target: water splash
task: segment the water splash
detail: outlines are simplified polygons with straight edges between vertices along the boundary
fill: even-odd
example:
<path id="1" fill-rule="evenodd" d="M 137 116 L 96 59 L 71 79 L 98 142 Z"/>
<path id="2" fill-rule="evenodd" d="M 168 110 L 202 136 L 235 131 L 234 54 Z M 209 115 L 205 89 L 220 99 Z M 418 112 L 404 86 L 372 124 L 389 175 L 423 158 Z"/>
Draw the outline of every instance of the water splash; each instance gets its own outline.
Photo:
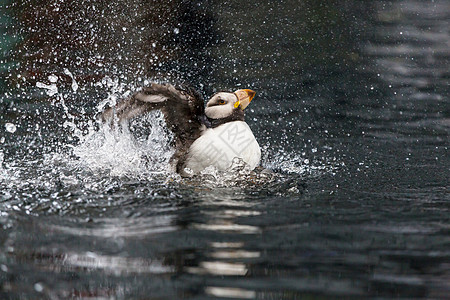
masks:
<path id="1" fill-rule="evenodd" d="M 71 113 L 74 109 L 71 99 L 79 95 L 73 85 L 71 90 L 67 91 L 58 86 L 58 76 L 49 76 L 49 84 L 41 84 L 47 95 L 51 91 L 53 102 L 50 107 L 63 113 L 51 123 L 56 127 L 50 132 L 56 137 L 43 135 L 44 124 L 37 124 L 36 137 L 29 138 L 36 144 L 37 151 L 26 157 L 10 159 L 8 152 L 3 151 L 0 163 L 0 182 L 5 188 L 1 195 L 2 199 L 18 199 L 8 201 L 4 211 L 14 210 L 14 206 L 28 214 L 57 213 L 66 213 L 80 206 L 90 206 L 94 194 L 96 204 L 101 203 L 109 192 L 116 192 L 135 182 L 147 182 L 151 187 L 167 189 L 171 186 L 183 187 L 200 186 L 208 189 L 227 188 L 236 188 L 271 193 L 300 193 L 303 189 L 302 184 L 307 178 L 335 172 L 341 166 L 338 160 L 330 158 L 322 158 L 311 159 L 302 154 L 279 148 L 263 147 L 262 167 L 252 170 L 244 163 L 237 158 L 227 172 L 220 172 L 212 167 L 206 169 L 200 174 L 191 178 L 183 178 L 172 171 L 169 161 L 174 151 L 172 147 L 173 136 L 166 126 L 162 113 L 155 111 L 142 118 L 133 120 L 126 124 L 116 124 L 112 127 L 102 123 L 84 113 L 80 114 Z M 112 106 L 122 99 L 130 95 L 136 87 L 123 83 L 118 78 L 105 77 L 94 85 L 95 89 L 106 91 L 106 96 L 93 108 L 94 112 L 101 112 L 108 106 Z M 45 120 L 45 113 L 54 114 L 49 110 L 43 109 L 40 116 Z M 67 68 L 65 73 L 75 81 L 71 72 Z M 320 157 L 319 153 L 314 153 L 314 157 Z M 22 199 L 36 199 L 28 202 Z M 24 125 L 19 122 L 17 126 Z"/>
<path id="2" fill-rule="evenodd" d="M 48 78 L 50 84 L 46 84 L 41 82 L 37 82 L 36 85 L 36 87 L 43 89 L 45 89 L 48 96 L 51 97 L 57 94 L 58 94 L 58 89 L 57 85 L 58 77 L 55 75 L 49 75 Z"/>
<path id="3" fill-rule="evenodd" d="M 271 150 L 269 146 L 266 146 L 262 160 L 262 165 L 266 168 L 277 172 L 289 174 L 297 174 L 304 177 L 314 177 L 326 174 L 334 175 L 341 168 L 345 166 L 345 164 L 335 157 L 327 156 L 326 154 L 316 155 L 312 158 L 308 157 L 305 152 L 300 153 L 288 151 L 282 148 Z M 311 153 L 317 153 L 317 148 L 312 148 Z"/>
<path id="4" fill-rule="evenodd" d="M 144 131 L 148 133 L 142 137 L 136 137 L 133 133 L 132 129 L 128 128 L 126 124 L 113 128 L 106 124 L 100 124 L 98 129 L 93 126 L 89 127 L 89 134 L 78 136 L 79 141 L 76 145 L 72 146 L 72 153 L 76 158 L 75 164 L 79 167 L 88 169 L 97 174 L 109 174 L 109 176 L 126 176 L 138 179 L 148 179 L 154 174 L 164 173 L 169 171 L 169 161 L 173 151 L 170 146 L 172 138 L 164 129 L 162 124 L 164 121 L 161 112 L 153 112 L 142 120 L 138 120 L 132 125 L 140 128 L 145 127 Z"/>
<path id="5" fill-rule="evenodd" d="M 72 80 L 72 84 L 71 87 L 73 91 L 73 92 L 77 92 L 78 88 L 79 87 L 77 82 L 76 81 L 72 73 L 66 68 L 64 70 L 64 74 L 68 75 Z"/>

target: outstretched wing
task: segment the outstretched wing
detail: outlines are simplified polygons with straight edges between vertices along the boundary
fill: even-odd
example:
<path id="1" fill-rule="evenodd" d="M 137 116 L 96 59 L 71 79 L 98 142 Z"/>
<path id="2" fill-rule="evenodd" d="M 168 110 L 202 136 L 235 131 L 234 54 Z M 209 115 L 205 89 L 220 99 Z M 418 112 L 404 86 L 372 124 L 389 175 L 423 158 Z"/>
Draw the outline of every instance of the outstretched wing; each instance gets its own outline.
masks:
<path id="1" fill-rule="evenodd" d="M 121 121 L 133 118 L 144 114 L 155 109 L 161 109 L 164 115 L 168 128 L 174 133 L 177 152 L 172 156 L 172 161 L 177 164 L 177 171 L 181 168 L 187 151 L 192 143 L 201 135 L 202 127 L 202 118 L 204 114 L 204 105 L 203 100 L 199 94 L 194 90 L 190 88 L 177 88 L 173 85 L 152 83 L 150 87 L 146 87 L 129 98 L 119 103 L 116 107 L 110 108 L 101 115 L 104 121 L 112 120 L 116 117 Z"/>
<path id="2" fill-rule="evenodd" d="M 129 119 L 145 114 L 152 110 L 159 109 L 163 112 L 167 124 L 170 130 L 174 133 L 177 140 L 185 141 L 198 138 L 202 126 L 201 117 L 204 113 L 204 104 L 200 95 L 194 90 L 190 88 L 177 88 L 173 85 L 152 83 L 151 86 L 142 88 L 142 90 L 136 93 L 129 98 L 119 103 L 116 107 L 110 108 L 101 115 L 104 121 L 112 120 L 116 117 L 121 121 Z"/>

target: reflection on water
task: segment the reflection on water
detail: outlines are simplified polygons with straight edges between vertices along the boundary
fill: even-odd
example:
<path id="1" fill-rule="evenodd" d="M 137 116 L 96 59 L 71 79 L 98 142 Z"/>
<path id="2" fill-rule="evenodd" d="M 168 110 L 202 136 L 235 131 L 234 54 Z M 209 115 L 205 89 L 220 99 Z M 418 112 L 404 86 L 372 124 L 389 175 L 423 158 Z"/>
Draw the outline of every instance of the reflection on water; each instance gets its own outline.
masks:
<path id="1" fill-rule="evenodd" d="M 67 227 L 56 225 L 51 226 L 51 230 L 62 232 L 62 233 L 71 235 L 88 236 L 110 238 L 130 237 L 157 234 L 177 230 L 176 226 L 172 226 L 171 224 L 175 216 L 165 215 L 151 218 L 134 218 L 129 220 L 119 219 L 112 219 L 102 218 L 101 224 L 100 222 L 93 228 L 89 228 Z"/>
<path id="2" fill-rule="evenodd" d="M 449 252 L 448 137 L 449 133 L 448 84 L 450 7 L 446 1 L 330 1 L 325 5 L 317 1 L 246 2 L 236 1 L 48 1 L 18 1 L 2 6 L 2 51 L 0 77 L 0 252 L 0 298 L 153 299 L 315 299 L 408 298 L 445 299 L 449 294 Z M 246 118 L 263 150 L 262 168 L 251 172 L 237 162 L 229 174 L 208 170 L 198 178 L 184 179 L 167 171 L 172 139 L 159 113 L 131 122 L 128 129 L 107 129 L 96 123 L 94 115 L 127 95 L 154 76 L 189 82 L 207 96 L 215 90 L 247 86 L 258 91 Z"/>
<path id="3" fill-rule="evenodd" d="M 222 298 L 227 298 L 248 299 L 255 299 L 256 295 L 255 291 L 250 291 L 242 289 L 237 288 L 215 287 L 208 287 L 205 289 L 205 293 L 212 296 Z"/>

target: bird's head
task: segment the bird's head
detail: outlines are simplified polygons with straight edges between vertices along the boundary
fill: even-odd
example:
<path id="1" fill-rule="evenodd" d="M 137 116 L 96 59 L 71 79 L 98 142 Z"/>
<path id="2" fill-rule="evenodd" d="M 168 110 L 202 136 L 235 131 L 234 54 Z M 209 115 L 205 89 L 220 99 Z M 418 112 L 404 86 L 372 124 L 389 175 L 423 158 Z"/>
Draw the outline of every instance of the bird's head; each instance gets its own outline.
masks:
<path id="1" fill-rule="evenodd" d="M 255 91 L 248 89 L 241 89 L 234 92 L 220 92 L 216 94 L 208 101 L 205 109 L 205 113 L 208 118 L 213 119 L 219 119 L 228 118 L 234 115 L 243 115 L 244 109 L 248 106 L 255 95 Z"/>

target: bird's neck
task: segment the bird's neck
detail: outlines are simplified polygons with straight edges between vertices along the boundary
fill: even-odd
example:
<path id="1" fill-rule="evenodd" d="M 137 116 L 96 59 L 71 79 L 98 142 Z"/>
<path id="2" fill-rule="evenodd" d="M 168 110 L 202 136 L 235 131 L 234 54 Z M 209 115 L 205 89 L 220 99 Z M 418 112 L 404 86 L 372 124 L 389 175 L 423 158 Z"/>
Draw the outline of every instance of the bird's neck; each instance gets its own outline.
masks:
<path id="1" fill-rule="evenodd" d="M 232 114 L 224 118 L 215 119 L 207 117 L 208 116 L 204 115 L 203 123 L 205 124 L 207 128 L 215 128 L 223 124 L 234 121 L 244 121 L 244 112 L 239 108 L 234 110 Z"/>

